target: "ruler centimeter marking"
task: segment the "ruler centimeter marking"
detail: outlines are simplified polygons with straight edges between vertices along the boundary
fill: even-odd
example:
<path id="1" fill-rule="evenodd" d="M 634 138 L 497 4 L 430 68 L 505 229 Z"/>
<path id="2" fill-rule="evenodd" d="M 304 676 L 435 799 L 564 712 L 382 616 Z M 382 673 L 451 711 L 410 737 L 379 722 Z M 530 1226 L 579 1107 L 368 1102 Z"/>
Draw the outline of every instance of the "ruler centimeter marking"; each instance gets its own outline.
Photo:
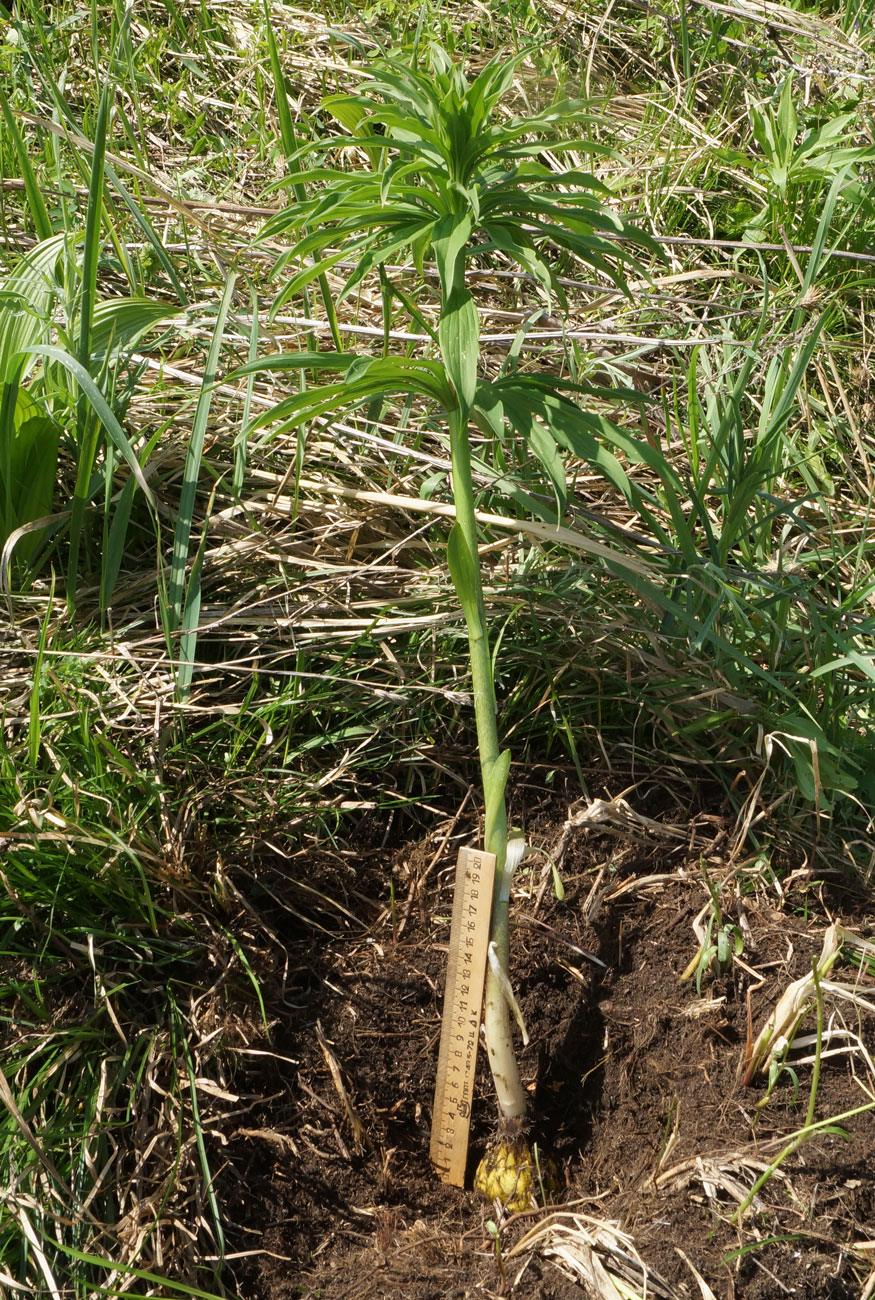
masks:
<path id="1" fill-rule="evenodd" d="M 433 1112 L 430 1151 L 432 1161 L 442 1181 L 461 1187 L 464 1183 L 487 958 L 492 898 L 496 861 L 494 854 L 462 847 L 457 863 L 445 993 Z"/>

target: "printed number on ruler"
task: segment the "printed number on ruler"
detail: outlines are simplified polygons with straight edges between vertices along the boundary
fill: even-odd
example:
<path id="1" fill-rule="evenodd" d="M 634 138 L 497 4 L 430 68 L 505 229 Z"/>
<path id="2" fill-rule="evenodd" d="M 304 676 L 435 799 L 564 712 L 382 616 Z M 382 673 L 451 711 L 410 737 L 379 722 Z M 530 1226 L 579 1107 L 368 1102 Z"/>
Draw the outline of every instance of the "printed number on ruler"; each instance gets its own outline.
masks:
<path id="1" fill-rule="evenodd" d="M 432 1124 L 431 1158 L 443 1181 L 459 1186 L 464 1182 L 486 967 L 491 906 L 496 860 L 494 855 L 471 849 L 461 849 L 457 864 L 444 1005 Z"/>

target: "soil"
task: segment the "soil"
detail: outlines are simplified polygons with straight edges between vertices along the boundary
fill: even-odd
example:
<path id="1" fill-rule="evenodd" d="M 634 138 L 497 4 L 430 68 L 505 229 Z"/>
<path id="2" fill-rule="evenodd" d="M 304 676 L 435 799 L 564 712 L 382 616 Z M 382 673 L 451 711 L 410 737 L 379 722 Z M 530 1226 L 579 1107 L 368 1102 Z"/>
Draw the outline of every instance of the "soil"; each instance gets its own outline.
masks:
<path id="1" fill-rule="evenodd" d="M 804 865 L 781 875 L 731 862 L 728 836 L 719 815 L 646 809 L 653 822 L 566 827 L 567 803 L 529 791 L 526 824 L 528 842 L 563 851 L 564 900 L 556 899 L 550 865 L 535 855 L 520 870 L 513 901 L 512 978 L 532 1039 L 519 1059 L 531 1100 L 534 1139 L 560 1163 L 563 1188 L 556 1204 L 505 1219 L 466 1191 L 438 1183 L 428 1154 L 455 856 L 461 844 L 474 842 L 477 830 L 465 813 L 440 821 L 427 842 L 265 862 L 238 884 L 274 939 L 259 976 L 272 1032 L 236 1079 L 237 1090 L 262 1099 L 223 1132 L 216 1190 L 224 1216 L 229 1264 L 241 1300 L 446 1300 L 516 1294 L 538 1300 L 630 1295 L 715 1300 L 838 1300 L 872 1294 L 875 1112 L 862 1112 L 792 1148 L 792 1137 L 805 1123 L 812 1081 L 810 1062 L 782 1074 L 768 1099 L 766 1076 L 741 1083 L 746 1046 L 790 982 L 810 972 L 831 919 L 864 936 L 871 930 L 869 905 L 844 884 L 816 882 Z M 865 1105 L 875 1080 L 865 1054 L 841 1029 L 872 1046 L 873 1014 L 825 995 L 826 1034 L 814 1116 L 823 1121 Z M 710 901 L 705 874 L 719 896 L 720 924 L 744 946 L 725 963 L 681 979 L 700 947 L 693 923 Z M 495 1115 L 485 1055 L 481 1050 L 467 1184 L 490 1136 Z M 731 1219 L 755 1181 L 784 1152 L 784 1158 L 736 1225 Z M 850 983 L 860 975 L 843 960 L 833 975 Z M 631 1289 L 612 1290 L 603 1269 Z M 800 1033 L 814 1033 L 810 1013 Z"/>

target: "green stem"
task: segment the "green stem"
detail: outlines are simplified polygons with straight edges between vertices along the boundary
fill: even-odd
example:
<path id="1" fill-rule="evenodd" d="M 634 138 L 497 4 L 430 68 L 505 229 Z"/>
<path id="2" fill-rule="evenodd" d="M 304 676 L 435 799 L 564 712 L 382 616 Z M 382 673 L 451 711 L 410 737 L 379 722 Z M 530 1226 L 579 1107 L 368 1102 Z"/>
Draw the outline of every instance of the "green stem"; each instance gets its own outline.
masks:
<path id="1" fill-rule="evenodd" d="M 503 871 L 507 834 L 506 817 L 503 794 L 499 802 L 488 799 L 494 768 L 500 757 L 492 664 L 487 632 L 481 580 L 470 449 L 467 432 L 459 412 L 450 414 L 453 491 L 456 519 L 472 559 L 476 595 L 473 602 L 458 593 L 466 614 L 479 754 L 486 801 L 485 849 L 496 854 L 499 871 Z"/>
<path id="2" fill-rule="evenodd" d="M 507 971 L 509 955 L 509 880 L 506 873 L 507 821 L 505 790 L 508 757 L 500 753 L 492 662 L 487 631 L 480 570 L 472 472 L 466 411 L 450 412 L 450 426 L 453 491 L 457 523 L 471 561 L 468 572 L 474 591 L 457 591 L 466 617 L 485 812 L 484 849 L 496 856 L 496 874 L 490 934 L 500 965 Z M 507 1120 L 522 1121 L 526 1110 L 526 1101 L 513 1048 L 509 1009 L 500 985 L 490 967 L 487 973 L 484 1016 L 488 1053 L 501 1114 Z"/>

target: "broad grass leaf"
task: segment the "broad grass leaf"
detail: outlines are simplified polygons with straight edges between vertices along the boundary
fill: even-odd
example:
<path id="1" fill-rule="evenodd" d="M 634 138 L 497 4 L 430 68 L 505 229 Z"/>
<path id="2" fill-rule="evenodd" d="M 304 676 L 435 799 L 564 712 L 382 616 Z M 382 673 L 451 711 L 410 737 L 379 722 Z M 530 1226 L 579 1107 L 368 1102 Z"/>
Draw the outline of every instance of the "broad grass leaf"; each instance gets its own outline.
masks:
<path id="1" fill-rule="evenodd" d="M 92 364 L 101 363 L 108 354 L 111 361 L 127 348 L 135 346 L 150 330 L 179 316 L 182 310 L 163 302 L 142 297 L 132 297 L 100 301 L 94 308 L 91 339 Z"/>
<path id="2" fill-rule="evenodd" d="M 780 717 L 770 730 L 789 755 L 793 766 L 799 791 L 805 799 L 828 810 L 830 805 L 823 792 L 852 793 L 858 786 L 858 780 L 849 769 L 849 761 L 843 752 L 829 741 L 822 727 L 811 718 L 797 713 L 790 713 Z"/>
<path id="3" fill-rule="evenodd" d="M 0 550 L 14 529 L 50 514 L 56 481 L 60 428 L 42 407 L 21 387 L 12 397 L 13 386 L 7 385 L 0 411 Z M 16 545 L 16 554 L 28 560 L 40 541 L 39 534 L 24 536 Z"/>
<path id="4" fill-rule="evenodd" d="M 14 369 L 24 375 L 36 362 L 36 358 L 26 351 L 35 344 L 49 341 L 52 309 L 59 290 L 56 278 L 58 264 L 69 242 L 65 235 L 57 235 L 33 248 L 18 261 L 11 273 L 7 275 L 0 286 L 0 383 L 10 378 Z"/>
<path id="5" fill-rule="evenodd" d="M 104 396 L 92 378 L 71 355 L 61 348 L 45 345 L 38 345 L 27 350 L 32 353 L 56 361 L 64 367 L 74 378 L 93 409 L 98 419 L 126 461 L 150 505 L 154 505 L 154 496 L 144 476 L 136 453 Z"/>
<path id="6" fill-rule="evenodd" d="M 279 373 L 309 369 L 345 372 L 356 362 L 356 354 L 348 353 L 303 351 L 302 352 L 275 354 L 251 360 L 231 372 L 227 377 L 228 382 L 253 374 L 266 373 Z"/>
<path id="7" fill-rule="evenodd" d="M 875 657 L 864 655 L 856 651 L 852 651 L 815 668 L 808 674 L 812 679 L 829 674 L 846 667 L 855 667 L 871 681 L 875 683 Z"/>

